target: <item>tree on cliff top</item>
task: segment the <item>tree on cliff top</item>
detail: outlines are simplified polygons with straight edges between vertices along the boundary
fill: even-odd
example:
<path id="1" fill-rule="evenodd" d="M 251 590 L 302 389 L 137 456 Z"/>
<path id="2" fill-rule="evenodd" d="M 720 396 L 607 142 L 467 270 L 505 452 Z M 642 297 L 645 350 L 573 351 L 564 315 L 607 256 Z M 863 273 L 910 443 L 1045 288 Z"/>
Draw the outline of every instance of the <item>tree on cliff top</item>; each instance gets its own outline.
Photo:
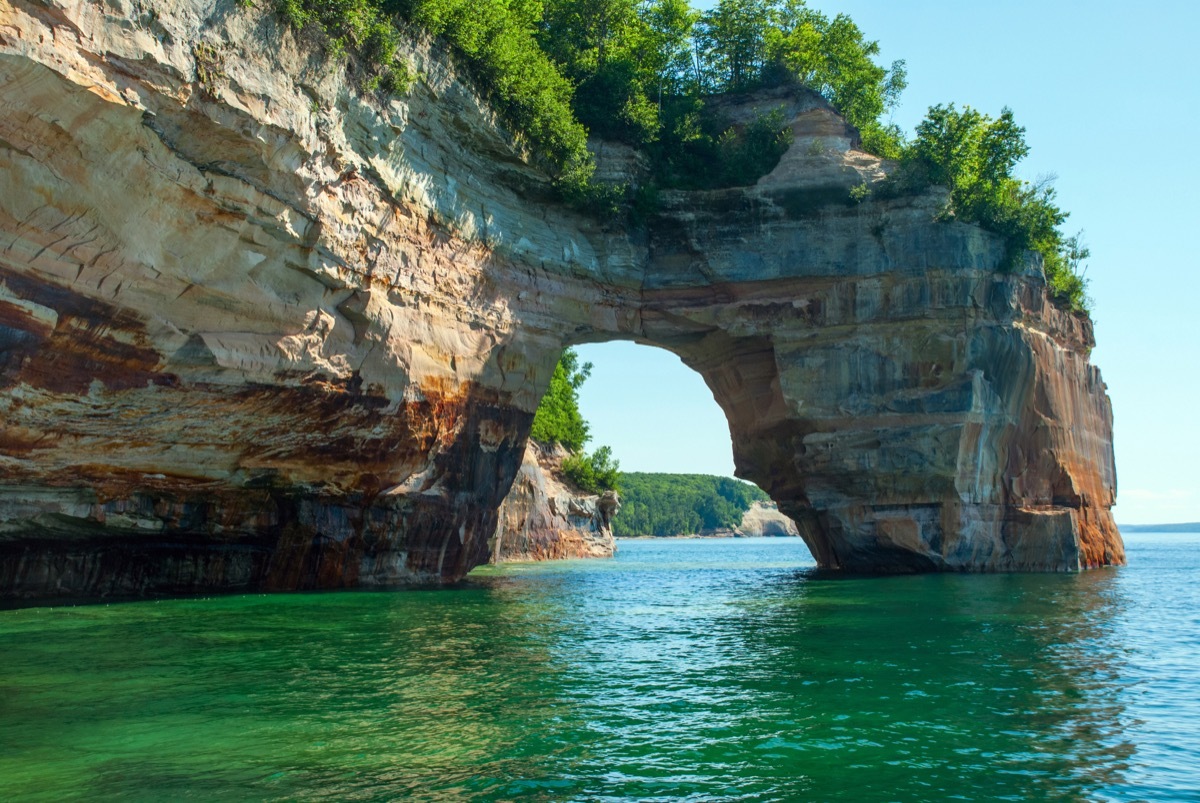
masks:
<path id="1" fill-rule="evenodd" d="M 569 347 L 563 353 L 552 375 L 549 388 L 543 397 L 536 411 L 530 436 L 536 440 L 550 444 L 560 444 L 572 452 L 580 452 L 590 439 L 589 428 L 578 407 L 578 390 L 591 374 L 592 363 L 580 364 L 577 352 Z"/>
<path id="2" fill-rule="evenodd" d="M 619 461 L 613 460 L 610 447 L 601 446 L 592 454 L 584 453 L 584 447 L 591 438 L 588 425 L 581 414 L 578 404 L 578 390 L 591 374 L 592 363 L 580 364 L 577 352 L 568 348 L 563 353 L 552 375 L 550 385 L 537 408 L 530 436 L 535 440 L 550 444 L 559 444 L 573 453 L 562 462 L 562 472 L 581 489 L 595 493 L 616 489 L 619 484 Z"/>
<path id="3" fill-rule="evenodd" d="M 967 107 L 961 113 L 953 105 L 932 107 L 911 143 L 882 119 L 906 84 L 903 61 L 886 68 L 875 63 L 879 50 L 844 13 L 831 18 L 796 0 L 722 0 L 709 12 L 697 15 L 684 0 L 273 0 L 276 10 L 298 28 L 319 27 L 328 35 L 332 53 L 356 52 L 372 77 L 364 83 L 382 89 L 404 86 L 412 75 L 398 48 L 406 23 L 441 39 L 473 77 L 519 141 L 527 144 L 567 198 L 612 215 L 623 189 L 591 183 L 594 165 L 585 145 L 589 131 L 642 146 L 651 159 L 654 179 L 644 197 L 654 199 L 654 185 L 695 189 L 751 184 L 772 168 L 788 144 L 784 126 L 766 117 L 743 131 L 700 115 L 705 93 L 732 92 L 792 81 L 822 93 L 861 133 L 864 149 L 888 158 L 902 159 L 920 183 L 948 185 L 955 217 L 1002 234 L 1008 241 L 1011 267 L 1027 249 L 1041 253 L 1053 299 L 1067 309 L 1086 310 L 1085 282 L 1078 268 L 1088 253 L 1077 237 L 1067 237 L 1059 230 L 1067 215 L 1056 204 L 1049 182 L 1022 183 L 1011 172 L 1028 148 L 1008 109 L 994 120 Z M 586 424 L 564 409 L 554 413 L 554 427 L 578 450 L 586 440 Z"/>
<path id="4" fill-rule="evenodd" d="M 956 220 L 978 224 L 1005 237 L 1008 245 L 1010 268 L 1027 250 L 1042 254 L 1045 274 L 1052 298 L 1076 312 L 1087 310 L 1086 282 L 1078 268 L 1090 254 L 1077 235 L 1067 238 L 1061 228 L 1068 215 L 1055 204 L 1055 192 L 1049 181 L 1024 182 L 1014 176 L 1015 167 L 1029 152 L 1022 127 L 1016 124 L 1011 109 L 1005 108 L 996 119 L 967 106 L 960 110 L 952 104 L 931 107 L 925 119 L 917 126 L 915 139 L 906 147 L 903 159 L 906 170 L 920 180 L 950 188 L 950 207 Z"/>

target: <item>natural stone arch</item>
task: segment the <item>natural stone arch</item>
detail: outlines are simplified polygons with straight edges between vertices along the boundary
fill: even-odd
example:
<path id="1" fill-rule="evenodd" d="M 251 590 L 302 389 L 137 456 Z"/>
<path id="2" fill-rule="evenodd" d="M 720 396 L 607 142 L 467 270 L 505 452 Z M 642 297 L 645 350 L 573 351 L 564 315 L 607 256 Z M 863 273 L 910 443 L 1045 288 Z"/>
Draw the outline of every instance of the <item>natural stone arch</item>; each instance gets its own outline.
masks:
<path id="1" fill-rule="evenodd" d="M 796 521 L 821 565 L 836 569 L 1063 570 L 1123 562 L 1122 547 L 1109 511 L 1115 495 L 1110 406 L 1097 370 L 1088 364 L 1090 322 L 1051 305 L 1037 264 L 1006 274 L 1002 242 L 975 227 L 939 221 L 942 194 L 886 197 L 887 164 L 856 149 L 856 134 L 815 94 L 755 95 L 725 109 L 733 119 L 778 106 L 792 121 L 794 143 L 775 170 L 751 188 L 662 195 L 659 212 L 638 228 L 584 216 L 560 202 L 449 65 L 429 49 L 413 48 L 423 78 L 404 99 L 368 98 L 265 13 L 224 3 L 153 0 L 144 15 L 116 4 L 69 4 L 51 14 L 30 0 L 13 0 L 0 46 L 0 594 L 21 596 L 324 587 L 454 581 L 487 558 L 487 537 L 518 466 L 537 402 L 564 344 L 630 338 L 669 348 L 702 374 L 730 419 L 738 474 L 762 485 Z M 601 173 L 619 180 L 638 159 L 602 157 Z M 197 52 L 220 52 L 223 70 L 198 70 Z M 849 191 L 865 184 L 874 194 L 857 204 Z M 57 36 L 64 25 L 87 36 Z M 255 43 L 226 53 L 225 42 Z"/>

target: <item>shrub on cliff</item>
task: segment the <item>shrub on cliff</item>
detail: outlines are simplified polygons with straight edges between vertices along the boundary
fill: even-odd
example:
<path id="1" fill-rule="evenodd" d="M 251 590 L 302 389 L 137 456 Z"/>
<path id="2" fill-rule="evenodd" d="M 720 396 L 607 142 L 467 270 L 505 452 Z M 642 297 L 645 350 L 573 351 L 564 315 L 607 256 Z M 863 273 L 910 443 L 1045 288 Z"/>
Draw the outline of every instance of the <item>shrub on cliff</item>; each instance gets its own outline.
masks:
<path id="1" fill-rule="evenodd" d="M 296 27 L 315 26 L 327 33 L 336 51 L 352 46 L 363 59 L 369 72 L 395 77 L 403 64 L 396 57 L 396 47 L 403 34 L 395 20 L 405 20 L 447 43 L 519 141 L 524 141 L 559 185 L 575 193 L 588 184 L 594 165 L 586 148 L 586 131 L 576 118 L 571 105 L 573 87 L 537 43 L 535 33 L 542 20 L 540 3 L 457 0 L 275 0 L 277 10 Z M 386 89 L 401 85 L 390 78 L 381 85 Z"/>
<path id="2" fill-rule="evenodd" d="M 1016 180 L 1012 168 L 1029 150 L 1008 109 L 995 119 L 954 105 L 932 107 L 909 144 L 895 126 L 880 122 L 907 84 L 903 61 L 886 68 L 874 62 L 879 50 L 844 13 L 831 18 L 796 0 L 724 0 L 702 15 L 679 0 L 274 0 L 278 12 L 297 27 L 315 26 L 327 33 L 336 53 L 352 47 L 366 65 L 371 87 L 400 88 L 410 79 L 406 61 L 398 56 L 402 19 L 445 41 L 519 139 L 527 143 L 567 198 L 592 211 L 610 217 L 618 211 L 624 190 L 591 183 L 594 166 L 586 147 L 587 129 L 643 147 L 651 159 L 653 178 L 646 197 L 654 195 L 654 184 L 694 189 L 751 184 L 772 168 L 788 145 L 782 121 L 767 116 L 739 131 L 703 116 L 704 95 L 792 82 L 820 91 L 861 133 L 865 150 L 902 161 L 905 175 L 894 184 L 942 184 L 950 188 L 952 212 L 957 219 L 978 224 L 1007 237 L 1011 266 L 1029 249 L 1041 253 L 1051 294 L 1060 305 L 1076 310 L 1087 310 L 1086 283 L 1078 269 L 1088 250 L 1060 230 L 1067 216 L 1056 204 L 1053 187 Z"/>
<path id="3" fill-rule="evenodd" d="M 619 461 L 613 460 L 611 448 L 603 445 L 590 454 L 582 453 L 570 456 L 564 459 L 561 466 L 563 474 L 579 488 L 592 493 L 602 493 L 609 490 L 621 490 L 621 477 L 619 469 Z"/>
<path id="4" fill-rule="evenodd" d="M 1011 110 L 1005 108 L 997 119 L 966 106 L 960 110 L 952 104 L 931 107 L 925 119 L 917 126 L 915 139 L 904 149 L 903 168 L 909 179 L 949 187 L 951 210 L 956 219 L 977 224 L 1006 237 L 1011 268 L 1027 250 L 1041 255 L 1052 298 L 1067 308 L 1082 311 L 1087 310 L 1086 283 L 1078 268 L 1090 254 L 1077 235 L 1067 238 L 1060 229 L 1068 215 L 1055 204 L 1055 191 L 1048 181 L 1032 183 L 1019 180 L 1013 174 L 1016 164 L 1028 154 L 1023 128 L 1016 124 Z"/>
<path id="5" fill-rule="evenodd" d="M 408 89 L 412 77 L 407 61 L 398 55 L 402 34 L 376 0 L 275 0 L 277 12 L 298 29 L 314 26 L 324 31 L 329 38 L 331 49 L 337 56 L 352 48 L 361 55 L 368 74 L 366 85 L 389 92 Z"/>
<path id="6" fill-rule="evenodd" d="M 842 13 L 832 18 L 807 6 L 803 0 L 723 0 L 700 18 L 696 34 L 698 75 L 705 92 L 741 91 L 759 86 L 793 82 L 815 90 L 828 99 L 862 134 L 866 149 L 889 157 L 899 153 L 900 131 L 879 121 L 894 106 L 907 82 L 904 61 L 895 61 L 889 69 L 875 63 L 874 59 L 879 53 L 878 41 L 868 41 L 850 17 Z"/>
<path id="7" fill-rule="evenodd" d="M 831 19 L 795 0 L 724 0 L 708 14 L 698 15 L 685 0 L 528 0 L 275 0 L 277 11 L 297 27 L 315 26 L 326 32 L 336 52 L 354 48 L 372 75 L 367 83 L 387 89 L 401 87 L 408 81 L 407 64 L 395 54 L 402 32 L 395 21 L 407 22 L 445 41 L 519 139 L 524 139 L 568 196 L 587 201 L 593 164 L 586 148 L 587 131 L 643 146 L 662 139 L 689 144 L 720 159 L 729 157 L 731 130 L 703 131 L 691 124 L 706 94 L 734 91 L 791 80 L 820 91 L 864 133 L 864 143 L 883 152 L 893 148 L 894 131 L 877 122 L 905 85 L 902 61 L 887 69 L 873 63 L 878 50 L 844 14 Z M 716 171 L 736 183 L 749 183 L 758 177 L 738 169 Z M 762 157 L 753 162 L 760 171 L 774 163 Z M 754 144 L 737 142 L 747 152 Z"/>

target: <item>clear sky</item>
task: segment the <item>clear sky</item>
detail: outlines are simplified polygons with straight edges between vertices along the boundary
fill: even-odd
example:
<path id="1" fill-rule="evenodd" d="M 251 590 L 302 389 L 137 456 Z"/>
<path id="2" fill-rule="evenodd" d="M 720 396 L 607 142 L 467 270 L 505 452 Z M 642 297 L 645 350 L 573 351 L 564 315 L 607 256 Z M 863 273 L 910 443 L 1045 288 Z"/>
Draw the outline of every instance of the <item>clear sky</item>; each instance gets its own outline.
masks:
<path id="1" fill-rule="evenodd" d="M 970 105 L 994 116 L 1009 105 L 1032 150 L 1020 167 L 1024 179 L 1055 173 L 1060 205 L 1072 214 L 1065 227 L 1069 234 L 1081 229 L 1092 253 L 1087 269 L 1098 343 L 1091 360 L 1101 368 L 1113 402 L 1119 490 L 1116 517 L 1120 523 L 1200 521 L 1200 322 L 1200 261 L 1195 240 L 1200 233 L 1200 92 L 1194 47 L 1200 28 L 1200 3 L 1164 0 L 1144 4 L 1016 0 L 988 3 L 965 0 L 810 0 L 809 5 L 828 14 L 848 13 L 869 38 L 880 41 L 883 63 L 905 59 L 910 80 L 893 120 L 910 133 L 930 105 L 946 101 Z M 580 354 L 596 366 L 581 394 L 583 412 L 592 424 L 595 445 L 610 444 L 625 470 L 733 473 L 727 424 L 701 379 L 668 352 L 622 343 L 583 347 Z"/>

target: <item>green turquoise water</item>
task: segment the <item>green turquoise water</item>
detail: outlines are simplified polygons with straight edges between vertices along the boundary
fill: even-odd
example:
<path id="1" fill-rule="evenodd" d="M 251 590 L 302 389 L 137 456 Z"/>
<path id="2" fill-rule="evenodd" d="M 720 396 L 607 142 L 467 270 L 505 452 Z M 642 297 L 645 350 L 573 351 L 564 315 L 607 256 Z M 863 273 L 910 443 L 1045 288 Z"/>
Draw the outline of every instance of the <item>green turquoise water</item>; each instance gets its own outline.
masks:
<path id="1" fill-rule="evenodd" d="M 252 596 L 0 611 L 0 800 L 715 800 L 1200 800 L 1200 540 L 1195 536 L 1130 536 L 1130 567 L 1075 575 L 947 576 L 829 580 L 811 574 L 808 554 L 797 540 L 623 542 L 618 559 L 487 568 L 460 589 Z"/>

